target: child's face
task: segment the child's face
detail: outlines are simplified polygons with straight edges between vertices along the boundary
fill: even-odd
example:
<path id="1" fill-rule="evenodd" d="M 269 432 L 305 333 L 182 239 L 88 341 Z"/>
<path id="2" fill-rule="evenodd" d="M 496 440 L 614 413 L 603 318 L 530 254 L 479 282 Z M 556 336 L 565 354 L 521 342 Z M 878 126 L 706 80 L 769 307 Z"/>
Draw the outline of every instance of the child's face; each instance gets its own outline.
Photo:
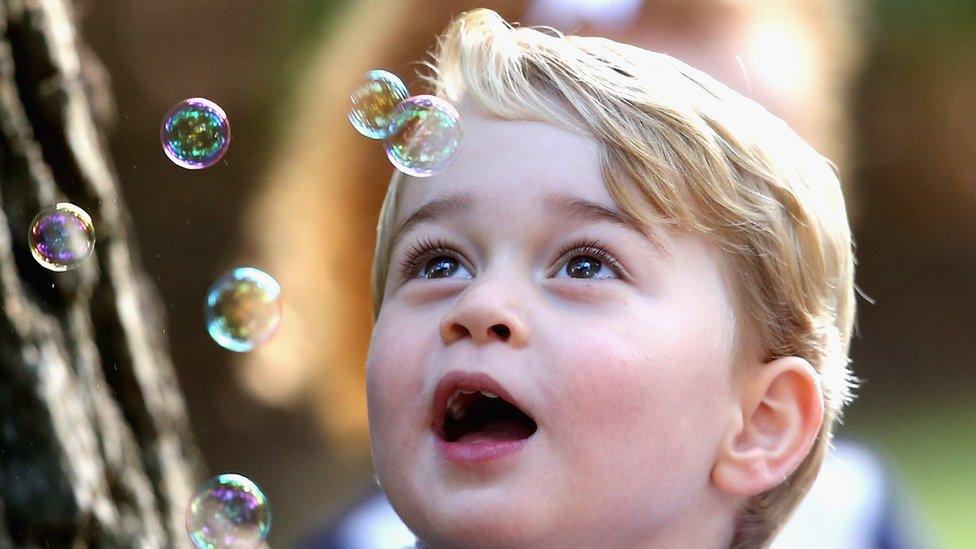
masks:
<path id="1" fill-rule="evenodd" d="M 458 161 L 438 176 L 405 181 L 396 227 L 428 201 L 469 194 L 471 208 L 412 224 L 394 245 L 383 304 L 372 336 L 367 369 L 372 456 L 378 478 L 398 514 L 419 537 L 436 546 L 584 546 L 639 545 L 668 538 L 693 540 L 706 535 L 720 499 L 709 477 L 721 441 L 733 417 L 732 359 L 733 317 L 731 299 L 721 276 L 718 250 L 701 238 L 657 230 L 668 255 L 658 252 L 637 229 L 569 210 L 550 210 L 548 195 L 589 202 L 621 212 L 602 182 L 598 143 L 547 124 L 489 119 L 462 105 L 464 136 Z M 537 429 L 517 452 L 477 463 L 447 459 L 433 424 L 435 390 L 446 372 L 483 372 L 493 377 L 534 421 Z M 427 238 L 449 248 L 425 255 L 405 282 L 398 271 L 409 251 Z M 592 251 L 563 251 L 578 240 L 593 241 L 622 267 L 623 273 Z"/>

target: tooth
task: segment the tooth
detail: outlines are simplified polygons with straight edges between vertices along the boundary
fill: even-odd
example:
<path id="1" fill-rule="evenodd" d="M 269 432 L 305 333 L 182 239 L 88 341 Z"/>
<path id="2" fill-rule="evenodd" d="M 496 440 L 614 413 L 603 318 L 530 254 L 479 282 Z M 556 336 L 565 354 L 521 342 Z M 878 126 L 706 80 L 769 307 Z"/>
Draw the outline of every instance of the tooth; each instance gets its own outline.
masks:
<path id="1" fill-rule="evenodd" d="M 451 395 L 451 396 L 447 402 L 447 408 L 449 409 L 453 408 L 453 406 L 457 399 L 460 395 L 460 392 L 456 391 Z"/>
<path id="2" fill-rule="evenodd" d="M 495 394 L 487 391 L 480 391 L 482 395 L 483 395 L 489 398 L 499 398 L 498 395 Z"/>
<path id="3" fill-rule="evenodd" d="M 452 419 L 456 421 L 461 419 L 466 413 L 467 409 L 462 407 L 462 405 L 459 401 L 455 401 L 450 408 L 450 412 Z"/>
<path id="4" fill-rule="evenodd" d="M 464 394 L 469 395 L 474 393 L 478 391 L 472 390 L 461 390 L 461 393 Z"/>

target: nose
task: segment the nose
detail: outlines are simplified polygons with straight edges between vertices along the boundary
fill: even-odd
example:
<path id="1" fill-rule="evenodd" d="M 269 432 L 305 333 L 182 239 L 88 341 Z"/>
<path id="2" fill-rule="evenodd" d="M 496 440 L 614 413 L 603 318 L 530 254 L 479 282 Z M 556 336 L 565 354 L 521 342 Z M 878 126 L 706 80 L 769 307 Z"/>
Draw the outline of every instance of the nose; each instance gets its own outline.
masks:
<path id="1" fill-rule="evenodd" d="M 510 292 L 506 292 L 496 284 L 483 284 L 475 283 L 465 289 L 455 304 L 442 320 L 440 327 L 440 334 L 444 343 L 449 344 L 468 338 L 478 345 L 498 341 L 517 347 L 524 347 L 529 341 L 529 329 L 521 313 L 522 309 L 515 306 L 515 296 Z"/>

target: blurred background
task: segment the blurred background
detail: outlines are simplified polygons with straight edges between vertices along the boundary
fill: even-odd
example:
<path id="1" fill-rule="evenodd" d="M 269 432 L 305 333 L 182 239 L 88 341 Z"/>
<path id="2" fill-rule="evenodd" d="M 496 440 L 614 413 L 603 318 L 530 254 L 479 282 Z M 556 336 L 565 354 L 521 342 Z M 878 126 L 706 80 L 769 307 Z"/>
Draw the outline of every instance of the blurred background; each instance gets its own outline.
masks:
<path id="1" fill-rule="evenodd" d="M 270 546 L 290 546 L 337 517 L 372 484 L 365 410 L 365 359 L 371 321 L 369 276 L 378 210 L 392 170 L 379 144 L 360 137 L 345 119 L 348 96 L 369 68 L 385 68 L 401 76 L 413 93 L 422 93 L 418 65 L 452 15 L 475 6 L 491 7 L 512 21 L 553 26 L 568 33 L 597 34 L 673 54 L 765 104 L 838 164 L 845 182 L 858 256 L 859 320 L 852 346 L 854 371 L 864 382 L 838 433 L 875 449 L 904 485 L 912 511 L 940 546 L 962 548 L 976 545 L 976 283 L 976 108 L 976 4 L 970 0 L 878 0 L 863 3 L 826 0 L 468 1 L 354 0 L 94 0 L 76 2 L 82 37 L 104 64 L 115 99 L 116 119 L 110 143 L 123 194 L 133 218 L 141 260 L 165 301 L 169 321 L 166 332 L 196 438 L 210 474 L 238 471 L 256 481 L 267 492 L 274 514 Z M 281 281 L 286 308 L 282 328 L 272 343 L 246 356 L 225 351 L 209 339 L 203 320 L 203 299 L 212 281 L 237 264 L 261 267 Z M 173 103 L 197 95 L 217 102 L 229 115 L 233 138 L 224 160 L 207 170 L 189 171 L 175 166 L 161 153 L 158 125 Z"/>

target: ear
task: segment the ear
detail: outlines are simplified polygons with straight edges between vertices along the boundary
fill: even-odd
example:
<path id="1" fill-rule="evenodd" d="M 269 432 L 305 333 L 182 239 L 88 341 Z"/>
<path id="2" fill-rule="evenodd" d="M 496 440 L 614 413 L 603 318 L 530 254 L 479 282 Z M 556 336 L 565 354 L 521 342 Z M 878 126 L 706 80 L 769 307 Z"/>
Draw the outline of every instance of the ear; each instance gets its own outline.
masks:
<path id="1" fill-rule="evenodd" d="M 781 483 L 799 466 L 814 444 L 823 420 L 824 411 L 823 396 L 818 374 L 809 362 L 799 357 L 783 357 L 762 365 L 752 375 L 744 376 L 729 428 L 720 448 L 712 472 L 712 482 L 722 491 L 733 496 L 752 496 L 763 492 Z"/>

